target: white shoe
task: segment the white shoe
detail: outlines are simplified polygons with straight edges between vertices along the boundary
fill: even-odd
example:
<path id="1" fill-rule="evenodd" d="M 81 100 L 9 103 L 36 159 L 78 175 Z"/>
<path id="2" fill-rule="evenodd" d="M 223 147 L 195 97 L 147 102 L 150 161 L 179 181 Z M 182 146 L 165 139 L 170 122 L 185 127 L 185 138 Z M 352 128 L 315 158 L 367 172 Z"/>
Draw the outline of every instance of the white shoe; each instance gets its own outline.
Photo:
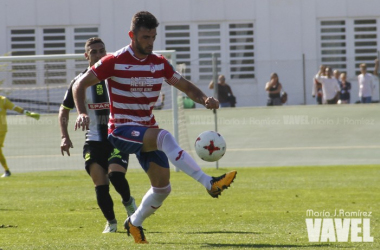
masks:
<path id="1" fill-rule="evenodd" d="M 129 201 L 128 203 L 124 203 L 123 201 L 123 205 L 124 205 L 127 212 L 129 218 L 137 209 L 137 205 L 136 207 L 135 199 L 131 196 Z"/>
<path id="2" fill-rule="evenodd" d="M 106 227 L 105 228 L 103 232 L 104 233 L 113 233 L 117 231 L 117 223 L 114 223 L 112 224 L 107 221 Z"/>
<path id="3" fill-rule="evenodd" d="M 6 171 L 5 172 L 1 177 L 4 177 L 2 178 L 6 177 L 10 177 L 11 176 L 11 172 L 8 170 Z"/>

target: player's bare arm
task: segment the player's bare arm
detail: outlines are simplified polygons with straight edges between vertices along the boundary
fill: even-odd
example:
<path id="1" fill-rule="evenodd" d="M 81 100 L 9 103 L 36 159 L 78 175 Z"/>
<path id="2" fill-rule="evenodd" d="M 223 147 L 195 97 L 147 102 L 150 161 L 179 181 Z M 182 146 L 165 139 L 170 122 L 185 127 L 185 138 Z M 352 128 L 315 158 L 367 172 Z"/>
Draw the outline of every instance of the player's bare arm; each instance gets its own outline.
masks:
<path id="1" fill-rule="evenodd" d="M 207 97 L 199 88 L 189 81 L 182 77 L 181 78 L 178 83 L 175 84 L 175 87 L 179 90 L 183 92 L 191 99 L 195 102 L 203 105 L 208 109 L 218 109 L 219 107 L 219 101 L 213 97 Z"/>
<path id="2" fill-rule="evenodd" d="M 85 93 L 87 88 L 99 82 L 99 80 L 94 73 L 90 70 L 89 70 L 79 79 L 77 80 L 73 86 L 73 96 L 77 111 L 78 112 L 78 116 L 76 120 L 75 127 L 74 129 L 77 130 L 78 128 L 82 128 L 82 131 L 89 129 L 89 125 L 90 121 L 88 116 L 87 114 L 87 110 L 85 104 Z"/>
<path id="3" fill-rule="evenodd" d="M 68 129 L 69 114 L 70 110 L 65 108 L 61 106 L 59 112 L 59 121 L 61 132 L 61 146 L 60 144 L 61 149 L 61 153 L 64 157 L 64 153 L 65 151 L 69 157 L 70 155 L 70 148 L 73 148 L 73 145 L 70 139 L 69 133 L 67 127 Z"/>

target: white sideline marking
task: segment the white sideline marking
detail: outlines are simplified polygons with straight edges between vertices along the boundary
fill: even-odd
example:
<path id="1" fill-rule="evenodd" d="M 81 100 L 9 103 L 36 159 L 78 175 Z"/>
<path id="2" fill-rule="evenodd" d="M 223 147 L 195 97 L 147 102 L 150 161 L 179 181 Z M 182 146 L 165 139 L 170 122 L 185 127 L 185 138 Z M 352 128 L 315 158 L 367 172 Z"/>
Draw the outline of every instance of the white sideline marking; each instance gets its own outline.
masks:
<path id="1" fill-rule="evenodd" d="M 292 147 L 270 148 L 227 148 L 227 152 L 230 151 L 235 152 L 240 151 L 283 151 L 290 150 L 288 151 L 295 150 L 327 150 L 331 149 L 335 150 L 354 149 L 380 149 L 380 145 L 371 145 L 367 146 L 331 146 L 309 147 Z M 8 156 L 5 158 L 10 159 L 31 158 L 36 158 L 57 157 L 64 157 L 60 154 L 55 154 L 57 155 L 32 155 Z M 71 154 L 71 156 L 82 156 L 82 154 Z M 195 150 L 191 150 L 191 152 L 195 152 Z"/>
<path id="2" fill-rule="evenodd" d="M 227 146 L 227 151 L 273 151 L 292 150 L 323 150 L 334 149 L 338 150 L 349 149 L 380 149 L 380 145 L 371 145 L 369 146 L 330 146 L 310 147 L 291 147 L 271 148 L 244 148 L 238 149 L 234 148 L 230 149 Z"/>

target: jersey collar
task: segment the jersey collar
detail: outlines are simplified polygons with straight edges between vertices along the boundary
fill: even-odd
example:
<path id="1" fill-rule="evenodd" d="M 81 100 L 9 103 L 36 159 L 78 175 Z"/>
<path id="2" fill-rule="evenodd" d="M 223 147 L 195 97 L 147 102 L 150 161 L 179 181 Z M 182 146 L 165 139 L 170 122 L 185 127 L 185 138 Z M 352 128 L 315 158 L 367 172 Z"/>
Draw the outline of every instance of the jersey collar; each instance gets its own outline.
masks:
<path id="1" fill-rule="evenodd" d="M 133 57 L 137 60 L 141 62 L 144 62 L 148 57 L 148 56 L 143 59 L 140 59 L 136 57 L 131 45 L 128 45 L 127 49 L 128 51 L 131 55 Z"/>

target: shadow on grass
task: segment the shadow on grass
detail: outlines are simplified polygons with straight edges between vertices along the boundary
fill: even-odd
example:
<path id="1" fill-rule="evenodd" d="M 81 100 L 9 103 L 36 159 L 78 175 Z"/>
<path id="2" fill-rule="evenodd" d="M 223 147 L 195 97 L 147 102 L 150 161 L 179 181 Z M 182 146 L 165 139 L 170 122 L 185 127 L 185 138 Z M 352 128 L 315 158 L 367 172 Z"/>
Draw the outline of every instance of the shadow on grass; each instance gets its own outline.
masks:
<path id="1" fill-rule="evenodd" d="M 200 246 L 203 248 L 214 248 L 229 247 L 233 249 L 240 248 L 272 248 L 270 249 L 277 248 L 311 248 L 313 249 L 321 247 L 328 247 L 332 245 L 326 244 L 320 244 L 306 245 L 302 245 L 282 244 L 213 244 L 207 243 Z"/>
<path id="2" fill-rule="evenodd" d="M 2 210 L 0 207 L 0 211 L 25 211 L 21 209 L 7 209 L 3 208 Z"/>
<path id="3" fill-rule="evenodd" d="M 253 234 L 257 235 L 259 234 L 263 234 L 265 233 L 257 232 L 253 232 L 235 231 L 209 231 L 205 232 L 172 232 L 175 233 L 194 234 Z M 171 232 L 165 232 L 159 231 L 161 232 L 155 231 L 150 231 L 144 230 L 145 233 L 152 234 L 156 234 L 169 233 Z"/>
<path id="4" fill-rule="evenodd" d="M 257 232 L 252 232 L 236 231 L 208 231 L 204 232 L 189 232 L 185 234 L 263 234 L 265 233 Z"/>

